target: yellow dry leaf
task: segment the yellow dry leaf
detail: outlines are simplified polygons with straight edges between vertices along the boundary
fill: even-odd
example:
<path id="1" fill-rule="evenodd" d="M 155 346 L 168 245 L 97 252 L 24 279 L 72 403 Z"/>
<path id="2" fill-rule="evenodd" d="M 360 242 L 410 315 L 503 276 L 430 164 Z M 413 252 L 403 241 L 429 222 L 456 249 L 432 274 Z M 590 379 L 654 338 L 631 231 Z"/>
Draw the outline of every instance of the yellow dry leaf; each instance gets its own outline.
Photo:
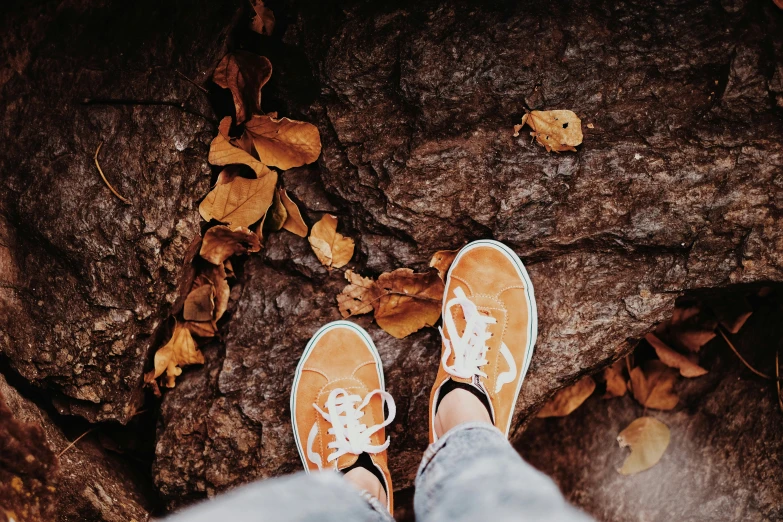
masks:
<path id="1" fill-rule="evenodd" d="M 679 369 L 681 376 L 689 378 L 698 377 L 707 373 L 707 370 L 692 362 L 685 356 L 677 352 L 664 343 L 653 333 L 648 333 L 645 338 L 650 345 L 654 348 L 661 362 L 670 367 Z"/>
<path id="2" fill-rule="evenodd" d="M 448 271 L 456 256 L 459 250 L 446 250 L 444 251 L 437 251 L 432 257 L 429 263 L 429 266 L 437 269 L 439 275 L 445 282 Z"/>
<path id="3" fill-rule="evenodd" d="M 250 179 L 238 176 L 226 182 L 218 182 L 214 188 L 199 205 L 199 212 L 206 221 L 215 220 L 234 226 L 248 227 L 262 218 L 272 203 L 276 191 L 277 173 L 271 172 L 259 179 Z"/>
<path id="4" fill-rule="evenodd" d="M 199 285 L 190 292 L 184 303 L 183 316 L 186 321 L 212 321 L 215 307 L 215 290 L 213 285 L 209 281 Z"/>
<path id="5" fill-rule="evenodd" d="M 373 307 L 370 302 L 372 298 L 371 293 L 375 282 L 370 278 L 365 278 L 355 273 L 351 270 L 347 270 L 344 277 L 350 282 L 337 297 L 338 307 L 343 318 L 347 318 L 351 316 L 365 314 L 373 311 Z"/>
<path id="6" fill-rule="evenodd" d="M 604 369 L 603 376 L 606 382 L 606 392 L 603 396 L 604 399 L 624 396 L 627 391 L 627 387 L 626 380 L 623 374 L 624 360 L 620 359 L 611 366 Z"/>
<path id="7" fill-rule="evenodd" d="M 236 51 L 225 55 L 218 65 L 213 75 L 213 81 L 220 87 L 229 89 L 232 95 L 236 113 L 236 120 L 238 124 L 247 120 L 252 113 L 261 113 L 261 89 L 268 81 L 272 73 L 272 66 L 270 61 L 265 57 L 245 51 Z"/>
<path id="8" fill-rule="evenodd" d="M 231 117 L 224 117 L 219 126 L 219 133 L 211 142 L 208 159 L 209 163 L 219 166 L 236 165 L 245 165 L 251 168 L 255 173 L 257 178 L 262 178 L 274 173 L 272 170 L 256 159 L 249 153 L 241 148 L 231 143 L 229 135 L 229 131 L 231 123 Z M 226 181 L 233 176 L 228 176 L 224 177 L 222 172 L 220 181 Z"/>
<path id="9" fill-rule="evenodd" d="M 271 9 L 265 7 L 263 0 L 251 0 L 251 5 L 255 13 L 254 17 L 251 20 L 250 29 L 262 35 L 271 35 L 274 29 L 275 23 L 275 17 Z"/>
<path id="10" fill-rule="evenodd" d="M 402 338 L 426 326 L 433 326 L 440 317 L 444 283 L 435 269 L 422 273 L 415 273 L 409 268 L 401 268 L 389 273 L 381 274 L 370 292 L 370 301 L 375 311 L 374 317 L 378 325 L 388 333 L 397 338 Z"/>
<path id="11" fill-rule="evenodd" d="M 251 137 L 257 153 L 262 163 L 285 170 L 311 163 L 317 160 L 321 150 L 320 136 L 317 128 L 311 124 L 286 118 L 276 119 L 266 115 L 255 115 L 245 124 L 245 132 Z"/>
<path id="12" fill-rule="evenodd" d="M 203 364 L 205 360 L 202 353 L 198 350 L 189 330 L 182 325 L 176 324 L 171 338 L 168 343 L 156 351 L 154 359 L 154 369 L 144 376 L 145 383 L 150 384 L 165 372 L 166 374 L 165 385 L 170 388 L 175 387 L 175 378 L 182 373 L 181 367 L 193 364 Z"/>
<path id="13" fill-rule="evenodd" d="M 640 404 L 646 407 L 662 410 L 671 410 L 678 404 L 678 397 L 672 390 L 678 373 L 665 365 L 660 361 L 653 360 L 646 362 L 643 369 L 638 367 L 631 369 L 630 380 L 631 390 L 634 397 Z"/>
<path id="14" fill-rule="evenodd" d="M 631 453 L 624 462 L 622 468 L 617 471 L 624 475 L 631 475 L 648 469 L 658 463 L 668 447 L 670 440 L 670 430 L 665 424 L 651 417 L 642 417 L 635 420 L 618 435 L 617 439 L 621 448 L 630 447 Z"/>
<path id="15" fill-rule="evenodd" d="M 217 332 L 217 328 L 214 321 L 199 322 L 193 321 L 186 321 L 184 325 L 191 333 L 191 334 L 207 338 L 214 337 Z"/>
<path id="16" fill-rule="evenodd" d="M 215 265 L 220 265 L 227 259 L 233 255 L 244 254 L 248 252 L 258 252 L 261 248 L 258 236 L 248 229 L 243 227 L 236 227 L 232 228 L 220 225 L 210 228 L 204 235 L 200 252 L 201 257 Z"/>
<path id="17" fill-rule="evenodd" d="M 287 210 L 281 201 L 279 191 L 275 190 L 272 203 L 268 210 L 264 219 L 263 228 L 268 231 L 278 231 L 283 227 L 288 215 Z"/>
<path id="18" fill-rule="evenodd" d="M 583 138 L 580 119 L 571 110 L 553 110 L 549 111 L 533 111 L 524 115 L 520 125 L 514 125 L 515 132 L 514 136 L 518 136 L 519 131 L 526 124 L 532 129 L 531 136 L 535 137 L 539 144 L 545 147 L 547 152 L 576 151 L 575 147 L 582 143 Z"/>
<path id="19" fill-rule="evenodd" d="M 537 418 L 558 417 L 567 416 L 580 406 L 595 390 L 596 384 L 592 377 L 586 376 L 570 386 L 558 391 L 552 399 L 537 413 Z"/>
<path id="20" fill-rule="evenodd" d="M 227 272 L 225 266 L 226 262 L 230 267 L 230 261 L 227 259 L 223 264 L 211 265 L 198 276 L 197 281 L 206 283 L 207 282 L 214 286 L 215 297 L 214 315 L 211 319 L 215 321 L 219 320 L 225 312 L 227 308 L 230 294 L 230 288 L 227 281 Z"/>
<path id="21" fill-rule="evenodd" d="M 353 255 L 354 251 L 354 241 L 337 232 L 337 218 L 326 213 L 312 228 L 310 232 L 309 241 L 313 250 L 322 264 L 328 268 L 340 268 L 349 262 Z"/>
<path id="22" fill-rule="evenodd" d="M 287 218 L 283 224 L 282 228 L 301 237 L 306 237 L 308 233 L 308 228 L 303 219 L 300 211 L 297 205 L 290 198 L 285 190 L 281 188 L 280 191 L 280 199 L 287 212 Z"/>

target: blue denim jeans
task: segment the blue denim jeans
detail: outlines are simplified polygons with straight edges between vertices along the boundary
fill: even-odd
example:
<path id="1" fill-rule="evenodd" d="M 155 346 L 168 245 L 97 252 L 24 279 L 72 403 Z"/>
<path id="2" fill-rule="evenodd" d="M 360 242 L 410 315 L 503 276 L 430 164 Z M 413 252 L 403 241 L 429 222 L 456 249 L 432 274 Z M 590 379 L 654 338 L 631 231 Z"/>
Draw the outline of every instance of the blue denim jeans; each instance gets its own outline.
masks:
<path id="1" fill-rule="evenodd" d="M 499 430 L 485 423 L 465 423 L 453 429 L 426 450 L 415 483 L 415 515 L 419 522 L 451 521 L 460 522 L 588 521 L 592 519 L 566 503 L 557 487 L 550 478 L 533 468 L 522 459 Z M 325 472 L 309 475 L 303 473 L 247 485 L 207 502 L 197 505 L 169 518 L 166 522 L 260 522 L 264 521 L 329 522 L 386 522 L 394 520 L 374 497 L 358 490 L 336 473 Z"/>

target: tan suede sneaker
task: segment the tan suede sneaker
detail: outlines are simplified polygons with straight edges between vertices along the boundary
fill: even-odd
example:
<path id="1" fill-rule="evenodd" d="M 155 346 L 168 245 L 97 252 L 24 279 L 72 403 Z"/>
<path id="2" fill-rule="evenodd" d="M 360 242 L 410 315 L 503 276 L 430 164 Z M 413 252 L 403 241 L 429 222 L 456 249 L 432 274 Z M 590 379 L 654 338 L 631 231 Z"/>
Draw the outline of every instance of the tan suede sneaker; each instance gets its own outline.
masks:
<path id="1" fill-rule="evenodd" d="M 430 396 L 430 443 L 437 441 L 434 424 L 435 415 L 443 386 L 450 380 L 470 385 L 487 397 L 491 416 L 495 426 L 508 436 L 509 429 L 520 389 L 530 363 L 537 335 L 537 310 L 532 284 L 522 262 L 511 249 L 499 242 L 490 240 L 479 240 L 466 245 L 456 256 L 448 272 L 443 300 L 442 355 L 438 373 Z"/>
<path id="2" fill-rule="evenodd" d="M 389 512 L 393 514 L 393 491 L 386 450 L 390 443 L 385 434 L 385 429 L 393 420 L 396 410 L 393 398 L 385 390 L 382 362 L 373 341 L 364 329 L 350 321 L 338 321 L 327 324 L 317 331 L 307 345 L 296 370 L 291 397 L 291 413 L 294 438 L 306 472 L 328 469 L 343 470 L 353 465 L 362 453 L 368 454 L 372 462 L 384 479 Z M 389 416 L 384 420 L 384 403 L 388 406 Z"/>

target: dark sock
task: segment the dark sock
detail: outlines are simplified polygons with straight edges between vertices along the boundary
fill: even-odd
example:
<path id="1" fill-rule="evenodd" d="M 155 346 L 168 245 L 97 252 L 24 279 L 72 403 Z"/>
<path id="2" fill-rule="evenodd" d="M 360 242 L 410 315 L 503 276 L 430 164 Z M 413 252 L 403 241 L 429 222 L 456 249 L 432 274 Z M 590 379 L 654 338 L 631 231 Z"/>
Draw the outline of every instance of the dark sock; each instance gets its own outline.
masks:
<path id="1" fill-rule="evenodd" d="M 455 381 L 450 379 L 442 385 L 436 406 L 436 414 L 440 403 L 445 396 L 450 392 L 456 389 L 462 389 L 470 392 L 480 400 L 487 410 L 492 419 L 492 413 L 487 395 L 472 385 Z"/>
<path id="2" fill-rule="evenodd" d="M 373 463 L 369 454 L 363 452 L 354 464 L 342 470 L 341 473 L 345 474 L 353 469 L 361 467 L 371 472 L 377 478 L 388 495 L 388 491 L 386 491 L 386 487 L 385 480 L 380 470 Z"/>

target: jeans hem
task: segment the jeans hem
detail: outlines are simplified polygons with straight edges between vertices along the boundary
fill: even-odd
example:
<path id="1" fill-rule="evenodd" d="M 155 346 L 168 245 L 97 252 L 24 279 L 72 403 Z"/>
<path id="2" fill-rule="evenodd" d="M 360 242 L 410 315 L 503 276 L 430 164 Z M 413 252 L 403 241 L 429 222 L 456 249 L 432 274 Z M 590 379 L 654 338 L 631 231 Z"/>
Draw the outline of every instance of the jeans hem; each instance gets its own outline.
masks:
<path id="1" fill-rule="evenodd" d="M 370 505 L 371 509 L 379 514 L 380 517 L 388 522 L 394 522 L 394 519 L 387 509 L 376 497 L 371 494 L 366 490 L 362 490 L 360 494 L 365 501 Z"/>

